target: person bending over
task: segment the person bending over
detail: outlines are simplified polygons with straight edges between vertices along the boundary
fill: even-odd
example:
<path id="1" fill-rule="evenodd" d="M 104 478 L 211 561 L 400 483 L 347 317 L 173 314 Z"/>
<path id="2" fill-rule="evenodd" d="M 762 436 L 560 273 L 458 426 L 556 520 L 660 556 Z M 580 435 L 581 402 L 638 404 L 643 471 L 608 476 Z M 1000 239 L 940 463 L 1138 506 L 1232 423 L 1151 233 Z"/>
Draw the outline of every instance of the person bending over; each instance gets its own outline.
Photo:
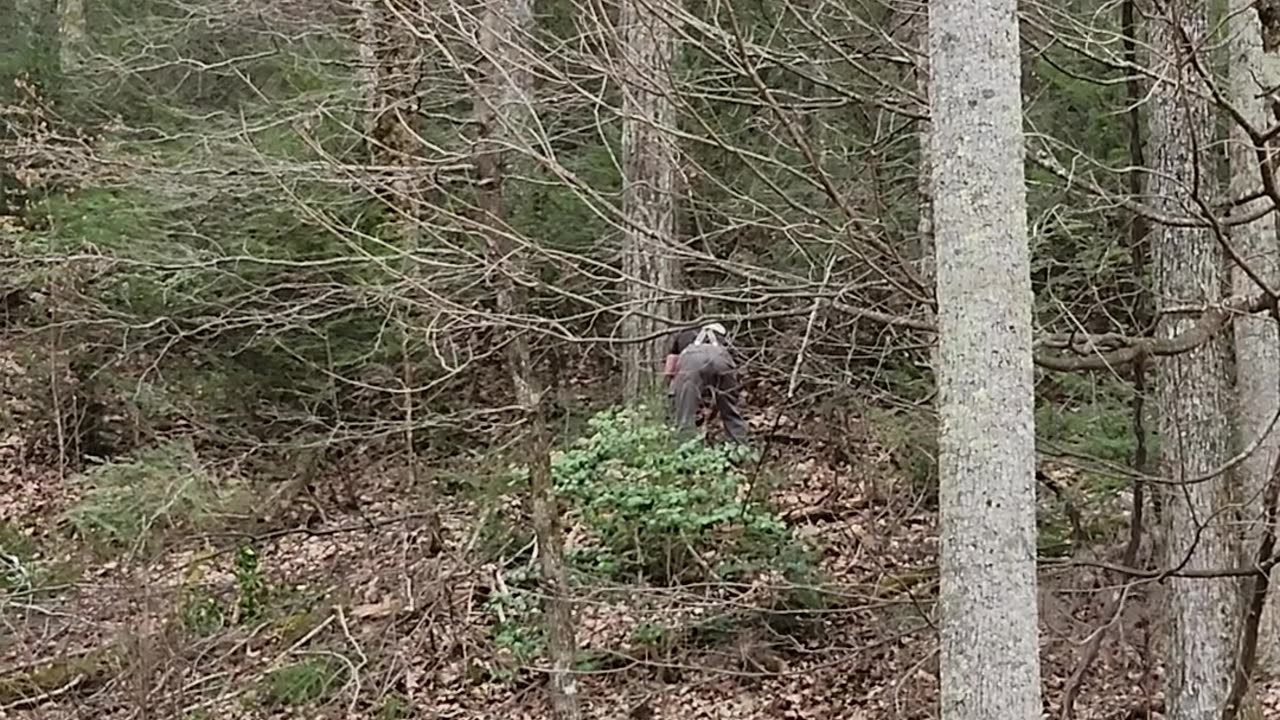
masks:
<path id="1" fill-rule="evenodd" d="M 725 328 L 720 323 L 712 323 L 699 328 L 690 328 L 675 334 L 666 356 L 665 375 L 670 384 L 675 424 L 682 429 L 694 429 L 704 391 L 710 390 L 726 432 L 734 442 L 746 443 L 747 427 L 739 408 L 741 386 L 738 379 L 737 369 Z"/>

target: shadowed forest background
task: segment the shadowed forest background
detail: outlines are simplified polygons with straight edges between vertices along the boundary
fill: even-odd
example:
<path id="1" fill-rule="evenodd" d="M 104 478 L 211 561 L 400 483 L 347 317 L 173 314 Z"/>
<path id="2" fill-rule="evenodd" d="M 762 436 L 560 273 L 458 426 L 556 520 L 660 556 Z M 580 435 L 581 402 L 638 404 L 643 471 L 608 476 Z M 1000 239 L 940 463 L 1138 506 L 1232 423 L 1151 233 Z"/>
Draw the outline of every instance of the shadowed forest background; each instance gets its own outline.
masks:
<path id="1" fill-rule="evenodd" d="M 939 716 L 936 348 L 926 2 L 884 0 L 0 0 L 0 716 L 26 718 L 510 717 L 707 718 L 930 718 Z M 1199 617 L 1167 598 L 1169 587 L 1215 588 L 1231 630 L 1221 679 L 1239 677 L 1248 717 L 1280 717 L 1277 628 L 1263 607 L 1271 565 L 1280 356 L 1274 323 L 1277 245 L 1266 90 L 1280 87 L 1280 8 L 1271 2 L 1076 0 L 1019 4 L 1028 222 L 1034 304 L 1037 559 L 1042 692 L 1047 715 L 1111 719 L 1166 716 L 1167 670 L 1210 661 L 1170 619 Z M 725 444 L 718 417 L 706 420 L 707 441 L 684 441 L 668 430 L 661 367 L 673 329 L 715 320 L 726 326 L 738 351 L 751 446 Z M 1202 534 L 1170 519 L 1181 502 L 1230 546 L 1186 572 L 1159 548 Z M 1167 18 L 1208 17 L 1178 65 L 1160 55 Z M 1212 427 L 1177 410 L 1190 387 L 1216 392 Z M 1191 291 L 1159 293 L 1160 279 L 1185 266 L 1205 270 Z M 1175 153 L 1175 129 L 1202 121 L 1211 142 Z M 1207 240 L 1200 255 L 1167 249 L 1191 225 Z M 557 705 L 571 674 L 582 708 Z M 1191 492 L 1168 480 L 1206 474 Z"/>

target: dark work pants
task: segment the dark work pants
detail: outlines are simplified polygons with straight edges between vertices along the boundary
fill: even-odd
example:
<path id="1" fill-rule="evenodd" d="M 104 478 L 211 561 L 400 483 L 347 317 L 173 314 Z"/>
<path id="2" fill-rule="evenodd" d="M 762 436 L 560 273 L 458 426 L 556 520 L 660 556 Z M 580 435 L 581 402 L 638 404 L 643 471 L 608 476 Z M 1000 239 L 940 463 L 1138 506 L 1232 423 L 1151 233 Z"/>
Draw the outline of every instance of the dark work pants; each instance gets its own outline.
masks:
<path id="1" fill-rule="evenodd" d="M 679 356 L 675 377 L 672 383 L 675 425 L 683 429 L 694 429 L 703 393 L 709 389 L 713 396 L 720 416 L 727 433 L 736 442 L 745 443 L 747 433 L 746 424 L 739 410 L 740 387 L 735 366 L 729 353 L 724 347 L 710 344 L 689 345 Z"/>

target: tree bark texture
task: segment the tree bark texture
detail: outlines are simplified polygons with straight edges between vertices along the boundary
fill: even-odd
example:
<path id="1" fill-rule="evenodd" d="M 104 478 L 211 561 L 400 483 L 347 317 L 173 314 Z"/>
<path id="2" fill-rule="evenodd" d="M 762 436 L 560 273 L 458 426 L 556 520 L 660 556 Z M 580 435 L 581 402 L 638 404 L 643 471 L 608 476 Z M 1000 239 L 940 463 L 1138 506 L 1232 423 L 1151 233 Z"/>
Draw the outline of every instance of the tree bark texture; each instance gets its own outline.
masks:
<path id="1" fill-rule="evenodd" d="M 675 126 L 673 67 L 676 45 L 670 24 L 677 13 L 663 5 L 664 0 L 622 0 L 620 18 L 622 67 L 623 125 L 622 129 L 624 234 L 622 266 L 629 308 L 622 327 L 627 340 L 645 337 L 668 328 L 664 320 L 675 321 L 676 303 L 671 299 L 676 289 L 679 265 L 675 237 L 675 186 L 679 148 L 669 129 Z M 660 337 L 641 342 L 628 342 L 624 347 L 624 395 L 628 400 L 640 398 L 655 386 L 668 337 Z"/>
<path id="2" fill-rule="evenodd" d="M 59 0 L 59 43 L 60 61 L 63 72 L 70 72 L 77 68 L 83 57 L 87 36 L 84 0 Z"/>
<path id="3" fill-rule="evenodd" d="M 391 226 L 404 253 L 398 267 L 405 278 L 416 278 L 419 270 L 414 254 L 421 245 L 421 226 L 427 219 L 430 206 L 422 195 L 423 184 L 418 161 L 421 149 L 416 133 L 419 98 L 418 85 L 424 73 L 423 44 L 414 33 L 415 25 L 430 31 L 432 21 L 424 16 L 422 0 L 358 0 L 356 17 L 360 62 L 358 80 L 363 101 L 365 141 L 377 193 L 392 211 Z M 417 479 L 415 422 L 416 395 L 407 391 L 403 396 L 404 436 L 411 478 Z M 401 372 L 401 381 L 406 389 L 414 385 L 414 370 L 406 345 Z M 414 305 L 409 302 L 397 307 L 397 319 L 405 329 L 413 325 Z"/>
<path id="4" fill-rule="evenodd" d="M 423 73 L 423 52 L 409 24 L 418 19 L 425 23 L 419 0 L 359 0 L 358 31 L 360 38 L 360 72 L 365 113 L 365 131 L 370 160 L 375 169 L 375 175 L 385 175 L 389 180 L 379 184 L 393 207 L 412 216 L 419 204 L 414 170 L 400 168 L 416 164 L 418 144 L 414 129 L 418 102 L 418 85 Z"/>
<path id="5" fill-rule="evenodd" d="M 941 713 L 943 720 L 1041 717 L 1037 600 L 1031 286 L 1027 230 L 1018 28 L 1016 0 L 935 0 L 929 7 L 933 182 L 939 336 L 939 459 L 941 519 Z"/>
<path id="6" fill-rule="evenodd" d="M 1216 193 L 1212 163 L 1213 122 L 1210 104 L 1187 49 L 1204 47 L 1208 24 L 1205 0 L 1171 0 L 1149 24 L 1152 69 L 1159 80 L 1153 86 L 1149 115 L 1152 174 L 1149 186 L 1157 211 L 1173 213 L 1193 204 L 1192 192 L 1211 205 Z M 1169 644 L 1166 669 L 1166 716 L 1171 720 L 1220 718 L 1229 692 L 1240 604 L 1239 583 L 1232 579 L 1168 579 L 1166 583 Z M 1230 407 L 1225 333 L 1187 352 L 1156 362 L 1160 475 L 1171 478 L 1194 478 L 1221 466 L 1228 456 Z M 1163 565 L 1199 571 L 1230 566 L 1237 560 L 1236 533 L 1222 514 L 1229 511 L 1232 483 L 1223 476 L 1204 483 L 1161 486 L 1160 543 Z M 1219 302 L 1224 287 L 1222 247 L 1209 229 L 1157 226 L 1152 237 L 1156 307 Z M 1194 325 L 1197 318 L 1165 312 L 1156 327 L 1157 337 L 1169 338 Z"/>
<path id="7" fill-rule="evenodd" d="M 917 120 L 917 133 L 920 157 L 918 162 L 916 190 L 918 209 L 916 256 L 920 278 L 927 283 L 935 282 L 935 261 L 933 215 L 932 163 L 932 124 L 929 119 Z M 911 68 L 915 90 L 920 99 L 928 106 L 930 95 L 930 76 L 928 28 L 929 7 L 926 0 L 907 4 L 903 11 L 909 13 L 910 47 L 913 52 Z"/>
<path id="8" fill-rule="evenodd" d="M 1263 314 L 1237 318 L 1233 324 L 1235 351 L 1236 434 L 1238 447 L 1242 449 L 1259 438 L 1280 405 L 1280 339 L 1274 319 Z M 1280 85 L 1280 48 L 1263 46 L 1263 25 L 1254 0 L 1231 0 L 1228 17 L 1231 41 L 1230 76 L 1233 103 L 1253 126 L 1260 129 L 1270 126 L 1274 102 L 1263 94 Z M 1242 462 L 1237 470 L 1246 524 L 1242 561 L 1249 562 L 1261 539 L 1264 516 L 1262 497 L 1280 448 L 1280 434 L 1273 428 L 1255 453 Z M 1233 229 L 1231 237 L 1235 250 L 1256 274 L 1274 289 L 1280 285 L 1280 244 L 1274 215 Z M 1255 147 L 1245 131 L 1233 124 L 1230 139 L 1231 197 L 1242 197 L 1262 189 Z M 1276 619 L 1277 605 L 1275 593 L 1271 593 L 1262 616 L 1258 653 L 1263 668 L 1272 671 L 1277 659 L 1279 625 Z M 1240 268 L 1232 264 L 1232 285 L 1234 293 L 1251 293 L 1260 290 L 1252 278 Z"/>
<path id="9" fill-rule="evenodd" d="M 478 203 L 489 231 L 486 238 L 488 259 L 495 267 L 496 310 L 507 318 L 525 312 L 526 295 L 516 277 L 527 272 L 505 220 L 504 189 L 508 146 L 522 141 L 522 135 L 531 129 L 528 117 L 532 107 L 532 77 L 517 50 L 533 28 L 532 0 L 486 0 L 478 31 L 485 72 L 474 114 L 481 134 L 476 147 L 475 162 L 480 184 Z M 549 683 L 553 715 L 560 720 L 575 720 L 581 716 L 576 682 L 572 669 L 575 653 L 574 623 L 563 554 L 563 539 L 550 465 L 551 440 L 544 409 L 545 389 L 532 360 L 528 341 L 521 328 L 508 329 L 514 336 L 504 349 L 517 400 L 524 411 L 527 431 L 526 454 L 529 466 L 529 496 L 540 565 L 551 670 Z"/>
<path id="10" fill-rule="evenodd" d="M 918 213 L 915 259 L 919 276 L 926 286 L 936 284 L 936 257 L 934 233 L 934 209 L 932 167 L 932 123 L 930 119 L 916 121 L 919 152 L 916 189 Z M 930 100 L 929 27 L 929 8 L 927 0 L 907 5 L 906 12 L 912 13 L 908 21 L 910 29 L 910 48 L 914 52 L 912 66 L 913 83 L 917 94 L 927 107 Z M 929 348 L 930 369 L 936 373 L 939 366 L 938 347 L 937 342 L 931 342 Z M 932 323 L 937 321 L 930 311 L 927 316 Z"/>

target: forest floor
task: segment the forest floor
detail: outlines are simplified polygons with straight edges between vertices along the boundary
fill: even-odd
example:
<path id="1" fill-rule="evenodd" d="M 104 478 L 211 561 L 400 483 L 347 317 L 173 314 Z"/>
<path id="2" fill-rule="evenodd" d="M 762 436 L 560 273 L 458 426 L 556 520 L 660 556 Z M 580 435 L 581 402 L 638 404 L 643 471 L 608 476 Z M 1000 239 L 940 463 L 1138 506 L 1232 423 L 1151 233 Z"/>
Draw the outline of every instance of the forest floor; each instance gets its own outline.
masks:
<path id="1" fill-rule="evenodd" d="M 66 514 L 81 501 L 84 487 L 51 468 L 16 462 L 25 440 L 18 430 L 0 438 L 0 546 L 10 564 L 0 585 L 0 718 L 371 718 L 549 718 L 534 622 L 520 623 L 530 609 L 507 604 L 512 565 L 531 562 L 527 553 L 483 550 L 489 509 L 474 497 L 444 491 L 455 475 L 440 469 L 417 480 L 393 461 L 368 463 L 342 478 L 350 503 L 313 501 L 307 524 L 292 524 L 294 495 L 254 496 L 253 523 L 167 533 L 163 545 L 108 552 L 68 536 Z M 839 455 L 857 462 L 835 462 L 824 448 L 785 443 L 774 448 L 768 467 L 780 477 L 769 498 L 793 531 L 818 543 L 827 582 L 805 602 L 784 603 L 797 589 L 766 575 L 739 586 L 597 586 L 577 588 L 580 688 L 587 718 L 852 718 L 924 718 L 937 717 L 936 514 L 916 497 L 891 454 L 865 427 Z M 1162 678 L 1154 616 L 1157 588 L 1078 568 L 1045 568 L 1041 575 L 1042 674 L 1047 713 L 1058 716 L 1088 640 L 1103 624 L 1108 630 L 1077 691 L 1075 718 L 1160 717 Z M 1121 540 L 1106 536 L 1074 555 L 1117 561 Z M 1280 692 L 1269 685 L 1262 694 L 1263 717 L 1280 717 Z M 1123 590 L 1119 611 L 1109 615 L 1115 590 Z M 152 527 L 124 529 L 139 541 Z M 254 555 L 238 542 L 252 534 Z"/>

